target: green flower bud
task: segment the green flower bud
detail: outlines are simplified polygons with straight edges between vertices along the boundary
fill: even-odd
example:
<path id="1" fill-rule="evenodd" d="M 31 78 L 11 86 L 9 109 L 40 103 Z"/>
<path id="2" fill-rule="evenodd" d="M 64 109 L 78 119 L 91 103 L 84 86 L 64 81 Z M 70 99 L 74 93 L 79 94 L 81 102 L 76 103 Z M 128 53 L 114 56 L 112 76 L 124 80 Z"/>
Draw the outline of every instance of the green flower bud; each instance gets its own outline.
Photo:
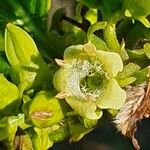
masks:
<path id="1" fill-rule="evenodd" d="M 48 84 L 50 81 L 49 75 L 50 77 L 50 70 L 46 63 L 45 63 L 36 46 L 33 40 L 27 32 L 26 32 L 22 29 L 10 23 L 8 25 L 7 23 L 5 34 L 5 50 L 7 58 L 12 67 L 13 70 L 12 75 L 12 79 L 14 83 L 18 85 L 24 82 L 28 83 L 27 84 L 26 89 L 34 88 L 38 89 L 42 87 L 47 88 L 49 84 Z"/>
<path id="2" fill-rule="evenodd" d="M 51 126 L 56 123 L 60 121 L 64 118 L 64 115 L 61 106 L 62 108 L 63 103 L 56 99 L 52 94 L 52 93 L 45 91 L 40 91 L 35 97 L 30 104 L 29 109 L 29 116 L 33 124 L 37 127 L 42 128 Z"/>

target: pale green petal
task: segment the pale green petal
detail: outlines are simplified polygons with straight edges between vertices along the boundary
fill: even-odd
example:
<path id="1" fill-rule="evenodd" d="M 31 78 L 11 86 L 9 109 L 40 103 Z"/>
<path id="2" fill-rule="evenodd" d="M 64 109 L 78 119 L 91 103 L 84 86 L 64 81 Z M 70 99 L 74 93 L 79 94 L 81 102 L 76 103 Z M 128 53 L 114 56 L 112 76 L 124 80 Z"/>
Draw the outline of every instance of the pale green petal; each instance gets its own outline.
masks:
<path id="1" fill-rule="evenodd" d="M 53 79 L 53 83 L 56 90 L 60 92 L 65 92 L 68 96 L 75 95 L 80 97 L 84 96 L 83 95 L 80 89 L 80 85 L 79 74 L 76 70 L 69 68 L 61 68 L 60 70 L 56 72 Z"/>
<path id="2" fill-rule="evenodd" d="M 97 51 L 97 59 L 104 65 L 102 65 L 104 69 L 108 74 L 108 77 L 115 77 L 118 73 L 118 72 L 122 71 L 123 67 L 123 64 L 121 58 L 117 53 L 113 52 L 109 52 L 98 50 Z"/>
<path id="3" fill-rule="evenodd" d="M 84 50 L 84 45 L 75 45 L 71 46 L 66 49 L 65 48 L 64 56 L 64 60 L 68 60 L 69 62 L 69 60 L 78 59 L 87 59 L 88 56 L 87 55 L 85 51 Z"/>
<path id="4" fill-rule="evenodd" d="M 65 86 L 67 81 L 69 70 L 65 68 L 60 68 L 54 75 L 53 80 L 53 84 L 56 90 L 60 92 L 65 90 Z"/>
<path id="5" fill-rule="evenodd" d="M 120 109 L 121 107 L 124 103 L 126 99 L 126 92 L 122 89 L 121 89 L 119 85 L 115 79 L 110 79 L 109 83 L 108 84 L 105 92 L 104 93 L 96 102 L 99 108 L 104 109 L 109 109 L 107 108 L 114 109 Z"/>
<path id="6" fill-rule="evenodd" d="M 69 96 L 71 97 L 66 97 L 66 100 L 69 105 L 80 115 L 83 117 L 87 118 L 88 119 L 99 119 L 102 115 L 102 111 L 101 111 L 97 113 L 96 114 L 97 107 L 95 102 L 91 100 L 78 99 L 77 97 Z"/>

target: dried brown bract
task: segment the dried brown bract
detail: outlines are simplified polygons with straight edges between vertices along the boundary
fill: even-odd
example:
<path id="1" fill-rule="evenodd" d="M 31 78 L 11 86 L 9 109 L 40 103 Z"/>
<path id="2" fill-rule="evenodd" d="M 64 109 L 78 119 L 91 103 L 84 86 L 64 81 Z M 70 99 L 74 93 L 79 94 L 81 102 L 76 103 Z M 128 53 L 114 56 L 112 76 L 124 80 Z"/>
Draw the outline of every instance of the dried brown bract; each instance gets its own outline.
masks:
<path id="1" fill-rule="evenodd" d="M 145 84 L 133 87 L 134 86 L 129 86 L 126 88 L 127 100 L 126 102 L 120 110 L 114 121 L 118 130 L 122 132 L 122 134 L 132 139 L 133 144 L 136 150 L 139 150 L 140 148 L 140 147 L 137 140 L 134 136 L 135 133 L 137 129 L 137 127 L 136 123 L 144 118 L 149 118 L 150 116 L 150 81 L 147 85 Z"/>

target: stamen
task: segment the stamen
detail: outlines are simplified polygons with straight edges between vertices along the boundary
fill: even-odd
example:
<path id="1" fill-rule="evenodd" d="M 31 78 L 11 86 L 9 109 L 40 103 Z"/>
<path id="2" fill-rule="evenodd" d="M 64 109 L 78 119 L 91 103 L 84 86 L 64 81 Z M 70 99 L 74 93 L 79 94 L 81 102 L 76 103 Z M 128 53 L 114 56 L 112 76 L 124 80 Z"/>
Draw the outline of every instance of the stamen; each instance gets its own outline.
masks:
<path id="1" fill-rule="evenodd" d="M 88 84 L 88 79 L 96 77 L 96 79 L 100 78 L 100 80 L 103 80 L 103 78 L 106 78 L 104 70 L 102 69 L 102 65 L 99 61 L 95 60 L 94 62 L 90 62 L 86 60 L 73 60 L 71 67 L 72 71 L 70 73 L 70 78 L 68 80 L 69 83 L 67 85 L 68 89 L 70 89 L 70 94 L 73 95 L 74 95 L 82 99 L 89 99 L 95 101 L 103 92 L 100 81 L 99 84 L 101 85 L 95 85 L 93 88 L 94 82 L 93 84 L 90 88 Z"/>

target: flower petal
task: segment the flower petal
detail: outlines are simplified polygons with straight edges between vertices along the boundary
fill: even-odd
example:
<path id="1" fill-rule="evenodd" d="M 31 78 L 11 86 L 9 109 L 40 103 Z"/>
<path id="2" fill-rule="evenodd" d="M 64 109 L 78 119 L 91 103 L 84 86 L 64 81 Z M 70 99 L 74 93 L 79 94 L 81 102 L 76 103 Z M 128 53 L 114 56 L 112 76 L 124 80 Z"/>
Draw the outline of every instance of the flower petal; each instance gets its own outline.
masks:
<path id="1" fill-rule="evenodd" d="M 78 97 L 68 96 L 70 97 L 66 97 L 66 100 L 69 105 L 80 115 L 83 117 L 84 117 L 88 119 L 97 119 L 101 118 L 102 114 L 102 113 L 101 109 L 100 112 L 97 113 L 96 111 L 97 109 L 96 103 L 94 101 L 90 100 L 86 100 L 77 98 Z"/>
<path id="2" fill-rule="evenodd" d="M 71 46 L 65 49 L 64 56 L 64 60 L 69 60 L 67 61 L 71 60 L 70 61 L 74 59 L 83 59 L 81 60 L 85 59 L 89 58 L 88 57 L 85 51 L 84 50 L 84 45 L 75 45 Z"/>
<path id="3" fill-rule="evenodd" d="M 56 90 L 60 92 L 65 90 L 65 85 L 67 81 L 67 79 L 68 73 L 66 72 L 68 72 L 66 68 L 60 68 L 54 75 L 53 80 L 53 84 Z"/>
<path id="4" fill-rule="evenodd" d="M 119 85 L 115 79 L 110 79 L 110 80 L 107 86 L 106 90 L 103 94 L 96 102 L 99 108 L 104 109 L 109 109 L 107 108 L 114 109 L 120 109 L 124 102 L 125 102 L 126 98 L 126 92 L 122 89 L 121 89 Z"/>
<path id="5" fill-rule="evenodd" d="M 117 72 L 122 71 L 123 67 L 123 64 L 121 58 L 117 53 L 113 52 L 109 52 L 98 50 L 97 51 L 97 59 L 103 64 L 104 70 L 108 73 L 108 77 L 114 77 L 119 73 Z"/>

